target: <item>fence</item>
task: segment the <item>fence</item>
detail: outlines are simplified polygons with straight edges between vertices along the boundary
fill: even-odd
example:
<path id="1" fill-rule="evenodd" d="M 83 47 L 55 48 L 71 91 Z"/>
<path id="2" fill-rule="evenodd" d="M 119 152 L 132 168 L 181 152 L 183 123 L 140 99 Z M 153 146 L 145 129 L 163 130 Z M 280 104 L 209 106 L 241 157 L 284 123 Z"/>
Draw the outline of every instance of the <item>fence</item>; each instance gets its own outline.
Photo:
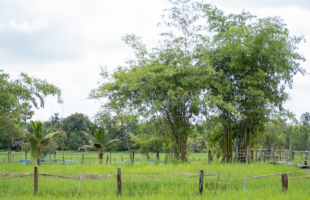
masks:
<path id="1" fill-rule="evenodd" d="M 277 150 L 279 149 L 274 150 L 273 148 L 269 149 L 265 148 L 266 149 L 259 148 L 261 149 L 249 149 L 249 146 L 247 149 L 243 149 L 238 151 L 238 155 L 236 157 L 238 162 L 239 161 L 248 163 L 261 162 L 270 162 L 270 161 L 275 164 L 293 164 L 293 163 L 297 164 L 301 167 L 306 167 L 304 168 L 310 167 L 310 163 L 309 156 L 308 156 L 310 152 L 306 150 L 304 151 L 294 151 L 290 148 L 291 149 Z"/>
<path id="2" fill-rule="evenodd" d="M 268 148 L 262 149 L 262 147 L 259 149 L 242 149 L 237 151 L 235 162 L 239 161 L 247 163 L 264 162 L 271 162 L 277 164 L 297 164 L 301 167 L 305 168 L 310 167 L 309 151 L 293 151 L 291 148 L 283 150 L 266 149 Z M 81 164 L 100 163 L 97 154 L 94 158 L 95 153 L 93 152 L 88 155 L 81 152 L 80 153 L 64 152 L 64 156 L 60 151 L 60 153 L 51 155 L 47 155 L 45 158 L 41 158 L 43 164 Z M 9 163 L 18 161 L 29 160 L 24 163 L 30 162 L 30 152 L 11 153 L 9 152 L 5 153 L 0 151 L 0 164 L 5 163 Z M 107 152 L 108 155 L 102 159 L 103 164 L 116 164 L 124 162 L 129 160 L 129 156 L 126 153 L 127 158 L 125 159 L 122 154 L 118 153 L 117 152 L 117 156 L 112 155 Z M 212 157 L 210 150 L 202 157 L 188 157 L 188 162 L 194 162 L 199 161 L 210 162 Z M 162 160 L 167 163 L 166 159 Z M 134 159 L 134 152 L 133 157 Z"/>
<path id="3" fill-rule="evenodd" d="M 105 185 L 106 190 L 96 190 L 92 189 L 86 191 L 91 193 L 95 191 L 103 193 L 110 192 L 112 191 L 116 196 L 129 193 L 145 193 L 182 192 L 178 190 L 180 186 L 189 183 L 194 183 L 188 188 L 191 193 L 197 195 L 202 195 L 205 190 L 216 195 L 220 185 L 227 185 L 227 191 L 231 193 L 232 192 L 246 191 L 246 186 L 255 184 L 257 183 L 247 183 L 246 180 L 256 179 L 279 176 L 278 181 L 268 183 L 271 184 L 277 184 L 277 187 L 284 192 L 288 190 L 289 180 L 302 179 L 308 178 L 310 176 L 289 177 L 289 174 L 310 173 L 310 171 L 301 171 L 281 173 L 246 177 L 241 177 L 245 175 L 222 174 L 224 173 L 212 174 L 205 174 L 204 170 L 200 170 L 198 174 L 189 176 L 188 178 L 194 178 L 194 180 L 177 181 L 146 179 L 150 176 L 142 176 L 142 180 L 136 180 L 140 175 L 125 175 L 121 173 L 121 168 L 118 168 L 116 174 L 112 176 L 114 180 L 108 179 L 97 180 L 91 179 L 91 182 L 104 182 L 109 185 L 109 188 Z M 84 169 L 80 176 L 68 176 L 58 175 L 39 173 L 38 168 L 34 166 L 34 173 L 7 177 L 0 177 L 0 179 L 10 179 L 28 177 L 33 177 L 33 184 L 30 184 L 27 178 L 28 184 L 23 185 L 32 186 L 34 195 L 43 194 L 50 190 L 62 194 L 61 192 L 68 192 L 73 196 L 79 196 L 79 194 L 85 190 L 88 184 L 83 184 L 84 178 L 89 178 L 91 177 L 84 173 Z M 50 181 L 48 183 L 41 186 L 39 177 L 46 177 L 69 180 L 70 184 L 65 183 L 64 185 L 75 185 L 76 189 L 71 188 L 69 189 L 53 189 L 49 187 Z M 147 182 L 154 183 L 154 190 L 137 190 L 136 189 L 134 182 L 143 182 L 144 184 Z M 173 182 L 175 188 L 170 190 L 160 190 L 159 183 L 168 183 Z M 0 190 L 7 190 L 14 189 L 14 191 L 23 190 L 23 188 L 7 188 L 1 187 Z M 124 183 L 130 186 L 128 190 L 123 190 L 123 185 Z M 29 191 L 31 187 L 27 187 L 25 190 Z M 232 176 L 235 181 L 230 181 Z M 134 177 L 131 179 L 126 179 L 129 177 Z M 211 183 L 212 187 L 207 187 Z M 210 178 L 213 180 L 205 180 Z M 166 188 L 167 186 L 162 187 Z"/>
<path id="4" fill-rule="evenodd" d="M 99 160 L 97 152 L 88 153 L 88 155 L 84 153 L 80 152 L 64 152 L 63 155 L 61 152 L 57 154 L 57 153 L 43 157 L 41 157 L 41 164 L 88 164 L 93 163 L 97 162 L 98 164 L 100 160 Z M 36 161 L 31 160 L 31 153 L 29 152 L 15 152 L 13 153 L 9 151 L 10 152 L 0 152 L 0 164 L 7 163 L 20 162 L 23 164 L 36 163 Z M 112 155 L 114 154 L 107 153 L 107 155 L 102 158 L 102 162 L 107 165 L 109 164 L 111 165 L 120 164 L 128 162 L 129 158 L 129 154 L 125 154 L 124 158 L 123 155 L 119 153 L 116 154 L 118 155 Z M 135 155 L 133 151 L 132 153 L 132 157 L 135 161 L 142 160 L 140 159 L 135 159 Z M 159 160 L 158 163 L 163 163 L 167 162 L 165 159 L 165 162 Z M 156 161 L 153 159 L 147 159 L 149 160 Z M 127 160 L 126 158 L 127 155 Z M 141 159 L 144 160 L 146 159 Z"/>
<path id="5" fill-rule="evenodd" d="M 97 152 L 88 153 L 88 155 L 83 152 L 64 152 L 64 154 L 61 152 L 57 154 L 48 155 L 44 157 L 41 157 L 41 164 L 89 164 L 98 163 L 99 165 L 99 160 Z M 0 164 L 6 163 L 21 162 L 24 164 L 35 163 L 37 162 L 30 159 L 31 155 L 30 152 L 13 152 L 15 153 L 9 152 L 0 152 Z M 121 154 L 120 152 L 111 154 L 107 152 L 107 153 L 102 159 L 102 163 L 108 165 L 108 164 L 113 165 L 122 164 L 130 161 L 128 153 Z M 209 154 L 204 157 L 195 159 L 194 156 L 192 161 L 206 161 L 211 162 L 211 154 L 209 150 Z M 157 162 L 162 163 L 168 163 L 167 157 L 162 156 L 162 161 L 156 158 Z M 139 158 L 135 159 L 135 154 L 136 153 L 132 152 L 133 161 L 147 160 Z M 146 159 L 151 161 L 155 161 L 155 159 Z"/>

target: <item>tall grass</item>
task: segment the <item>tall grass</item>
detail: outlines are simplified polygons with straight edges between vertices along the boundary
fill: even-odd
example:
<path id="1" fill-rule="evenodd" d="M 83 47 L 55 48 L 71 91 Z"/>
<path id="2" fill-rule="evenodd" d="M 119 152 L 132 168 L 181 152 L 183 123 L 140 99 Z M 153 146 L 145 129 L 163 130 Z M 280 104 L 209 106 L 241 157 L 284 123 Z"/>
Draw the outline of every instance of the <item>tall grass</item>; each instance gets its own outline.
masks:
<path id="1" fill-rule="evenodd" d="M 246 189 L 244 190 L 242 177 L 297 171 L 301 171 L 301 169 L 295 166 L 283 165 L 274 165 L 265 163 L 251 164 L 236 163 L 226 164 L 221 164 L 215 161 L 210 164 L 203 161 L 197 161 L 189 163 L 178 163 L 177 161 L 166 165 L 149 162 L 135 162 L 133 166 L 129 163 L 121 165 L 99 165 L 91 162 L 83 165 L 43 165 L 39 166 L 39 173 L 52 174 L 75 177 L 75 179 L 67 179 L 39 176 L 39 193 L 34 198 L 33 191 L 33 177 L 8 178 L 4 178 L 4 172 L 17 174 L 24 173 L 33 173 L 35 165 L 22 165 L 18 163 L 6 163 L 0 165 L 0 193 L 0 197 L 4 199 L 75 199 L 77 188 L 80 181 L 76 178 L 81 174 L 83 170 L 85 175 L 82 181 L 78 199 L 116 199 L 116 174 L 117 168 L 121 168 L 122 172 L 122 195 L 119 199 L 215 199 L 309 199 L 310 193 L 308 189 L 310 185 L 310 179 L 290 179 L 288 192 L 282 193 L 281 176 L 275 176 L 264 178 L 246 180 Z M 199 170 L 204 170 L 204 174 L 216 174 L 221 173 L 217 194 L 214 194 L 217 180 L 217 176 L 204 176 L 204 191 L 202 197 L 198 191 L 199 177 L 194 175 L 199 175 Z M 310 176 L 308 172 L 290 174 L 290 177 Z M 230 172 L 231 190 L 231 194 L 229 190 L 228 177 Z M 194 154 L 195 158 L 204 155 Z M 90 174 L 94 175 L 92 178 Z"/>

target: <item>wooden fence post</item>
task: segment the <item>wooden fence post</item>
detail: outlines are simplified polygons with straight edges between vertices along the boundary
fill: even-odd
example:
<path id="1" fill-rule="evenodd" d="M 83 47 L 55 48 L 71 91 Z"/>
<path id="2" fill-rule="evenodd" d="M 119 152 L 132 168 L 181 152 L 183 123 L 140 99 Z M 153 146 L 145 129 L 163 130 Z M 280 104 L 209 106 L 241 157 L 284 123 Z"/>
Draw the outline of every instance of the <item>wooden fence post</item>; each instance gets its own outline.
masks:
<path id="1" fill-rule="evenodd" d="M 245 178 L 243 178 L 244 184 L 244 192 L 246 188 L 245 187 Z"/>
<path id="2" fill-rule="evenodd" d="M 220 172 L 218 175 L 218 179 L 216 185 L 215 194 L 216 196 L 216 193 L 217 189 L 220 176 Z"/>
<path id="3" fill-rule="evenodd" d="M 285 159 L 286 164 L 287 162 L 287 149 L 285 149 L 284 157 Z"/>
<path id="4" fill-rule="evenodd" d="M 117 196 L 121 195 L 122 191 L 122 187 L 121 176 L 121 170 L 119 167 L 117 170 Z"/>
<path id="5" fill-rule="evenodd" d="M 10 161 L 10 152 L 8 150 L 8 164 Z"/>
<path id="6" fill-rule="evenodd" d="M 261 155 L 262 146 L 261 146 L 259 151 L 258 158 L 258 162 L 260 162 L 260 153 Z"/>
<path id="7" fill-rule="evenodd" d="M 109 156 L 107 155 L 106 164 L 107 166 L 108 162 Z"/>
<path id="8" fill-rule="evenodd" d="M 231 189 L 230 176 L 230 172 L 228 175 L 229 186 L 229 190 L 231 194 Z"/>
<path id="9" fill-rule="evenodd" d="M 80 187 L 82 180 L 84 172 L 84 169 L 80 178 L 79 187 L 78 188 L 76 197 L 78 197 L 78 195 Z"/>
<path id="10" fill-rule="evenodd" d="M 121 154 L 122 163 L 123 162 L 123 158 Z"/>
<path id="11" fill-rule="evenodd" d="M 212 162 L 211 161 L 211 150 L 209 150 L 208 153 L 208 163 Z"/>
<path id="12" fill-rule="evenodd" d="M 82 162 L 84 165 L 84 154 L 82 154 Z"/>
<path id="13" fill-rule="evenodd" d="M 236 154 L 235 152 L 236 155 L 235 162 L 238 162 L 238 146 L 236 144 Z"/>
<path id="14" fill-rule="evenodd" d="M 307 148 L 306 150 L 305 153 L 306 151 L 305 155 L 305 159 L 304 164 L 307 165 L 308 155 Z"/>
<path id="15" fill-rule="evenodd" d="M 247 146 L 247 149 L 246 160 L 247 165 L 249 162 L 249 146 Z"/>
<path id="16" fill-rule="evenodd" d="M 289 156 L 290 154 L 289 158 L 289 162 L 293 161 L 292 160 L 292 152 L 291 145 L 290 143 L 289 154 L 290 152 Z"/>
<path id="17" fill-rule="evenodd" d="M 203 193 L 203 183 L 204 171 L 202 170 L 200 170 L 200 174 L 199 185 L 199 190 L 201 196 Z"/>
<path id="18" fill-rule="evenodd" d="M 288 180 L 289 178 L 288 173 L 283 173 L 282 176 L 282 192 L 286 192 L 286 191 L 288 188 Z"/>
<path id="19" fill-rule="evenodd" d="M 194 157 L 193 156 L 193 161 L 195 161 Z"/>
<path id="20" fill-rule="evenodd" d="M 267 150 L 267 146 L 266 146 L 264 154 L 264 164 L 266 162 L 266 158 Z"/>
<path id="21" fill-rule="evenodd" d="M 36 167 L 34 167 L 34 195 L 36 195 L 38 190 L 38 168 Z"/>
<path id="22" fill-rule="evenodd" d="M 272 158 L 272 163 L 274 163 L 274 150 L 272 146 L 271 148 L 271 152 L 272 156 L 271 154 Z M 280 158 L 281 160 L 281 155 Z"/>

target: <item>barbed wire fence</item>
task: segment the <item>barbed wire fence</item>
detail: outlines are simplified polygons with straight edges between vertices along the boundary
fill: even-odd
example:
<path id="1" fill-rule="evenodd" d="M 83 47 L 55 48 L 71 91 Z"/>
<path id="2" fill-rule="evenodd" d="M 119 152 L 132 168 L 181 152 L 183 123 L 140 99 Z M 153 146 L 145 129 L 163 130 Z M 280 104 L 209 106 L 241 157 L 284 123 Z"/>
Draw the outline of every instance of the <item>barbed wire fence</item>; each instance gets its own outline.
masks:
<path id="1" fill-rule="evenodd" d="M 116 174 L 108 177 L 93 179 L 92 174 L 84 174 L 84 170 L 81 176 L 79 175 L 68 176 L 51 174 L 39 173 L 36 166 L 33 173 L 28 173 L 16 175 L 8 174 L 8 177 L 4 176 L 0 177 L 1 182 L 3 183 L 7 180 L 15 179 L 22 180 L 26 183 L 21 187 L 10 186 L 9 184 L 1 184 L 0 190 L 5 191 L 11 190 L 16 191 L 24 191 L 29 194 L 32 190 L 35 196 L 38 192 L 42 193 L 55 191 L 59 194 L 70 195 L 79 195 L 79 191 L 83 193 L 95 193 L 111 192 L 119 195 L 124 194 L 142 193 L 146 194 L 163 193 L 170 193 L 181 192 L 177 189 L 187 183 L 186 190 L 182 189 L 182 193 L 198 194 L 202 195 L 204 191 L 207 192 L 216 194 L 217 190 L 229 192 L 237 192 L 246 191 L 247 186 L 263 187 L 272 185 L 279 186 L 279 190 L 286 191 L 288 188 L 288 184 L 289 180 L 294 180 L 294 184 L 301 184 L 310 183 L 310 182 L 298 181 L 310 178 L 308 174 L 310 171 L 300 171 L 254 176 L 242 177 L 239 175 L 219 173 L 217 174 L 205 174 L 202 169 L 199 174 L 195 174 L 187 177 L 183 180 L 160 180 L 165 177 L 152 176 L 154 177 L 139 175 L 121 175 L 121 170 L 119 167 Z M 83 185 L 84 181 L 95 183 L 105 184 L 105 188 L 112 187 L 116 185 L 115 190 L 107 189 L 94 189 L 87 186 L 88 184 Z M 70 186 L 70 188 L 59 189 L 51 187 L 52 184 L 48 184 L 50 180 L 55 181 L 59 181 L 58 185 Z M 270 177 L 275 177 L 274 179 L 268 182 L 248 182 L 251 180 L 267 178 Z M 298 174 L 307 175 L 305 176 L 297 176 L 289 177 L 289 174 Z M 138 185 L 145 185 L 149 187 L 143 187 L 137 188 Z M 278 179 L 276 177 L 281 175 L 282 177 Z M 42 182 L 40 185 L 38 176 Z M 143 178 L 138 180 L 137 177 Z M 232 177 L 234 181 L 230 181 Z M 160 184 L 163 187 L 159 187 Z M 161 188 L 167 188 L 164 190 Z M 144 190 L 143 188 L 148 188 Z"/>

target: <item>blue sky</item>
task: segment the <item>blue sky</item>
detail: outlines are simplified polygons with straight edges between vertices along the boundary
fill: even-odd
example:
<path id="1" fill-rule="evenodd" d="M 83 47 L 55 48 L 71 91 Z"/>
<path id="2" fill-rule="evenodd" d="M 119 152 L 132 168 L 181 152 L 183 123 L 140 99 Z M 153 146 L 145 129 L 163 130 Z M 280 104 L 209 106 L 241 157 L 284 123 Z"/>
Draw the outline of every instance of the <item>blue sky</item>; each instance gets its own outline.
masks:
<path id="1" fill-rule="evenodd" d="M 111 1 L 93 0 L 84 1 L 80 0 L 68 0 L 64 1 L 58 0 L 0 0 L 0 68 L 11 75 L 15 79 L 21 71 L 37 77 L 45 79 L 61 88 L 63 92 L 64 108 L 56 102 L 55 98 L 46 98 L 45 109 L 35 110 L 34 120 L 48 120 L 51 112 L 66 116 L 76 112 L 84 113 L 92 117 L 99 107 L 101 103 L 86 99 L 91 89 L 95 88 L 99 79 L 100 66 L 107 66 L 111 71 L 120 65 L 124 65 L 126 59 L 134 58 L 133 52 L 121 41 L 121 37 L 127 33 L 134 33 L 142 37 L 149 48 L 156 46 L 160 38 L 158 34 L 166 30 L 157 26 L 163 9 L 168 8 L 169 2 L 162 0 L 115 0 Z M 226 13 L 239 13 L 244 9 L 259 17 L 276 16 L 283 18 L 292 35 L 304 35 L 306 39 L 310 38 L 310 28 L 309 24 L 310 14 L 310 0 L 300 0 L 291 1 L 286 0 L 215 0 L 211 2 Z M 298 119 L 303 112 L 310 111 L 310 94 L 309 90 L 310 82 L 309 76 L 297 75 L 294 79 L 294 90 L 287 90 L 290 94 L 292 100 L 286 103 L 285 107 L 295 113 Z M 299 45 L 299 53 L 303 54 L 308 60 L 301 65 L 310 72 L 310 45 L 305 43 Z"/>

